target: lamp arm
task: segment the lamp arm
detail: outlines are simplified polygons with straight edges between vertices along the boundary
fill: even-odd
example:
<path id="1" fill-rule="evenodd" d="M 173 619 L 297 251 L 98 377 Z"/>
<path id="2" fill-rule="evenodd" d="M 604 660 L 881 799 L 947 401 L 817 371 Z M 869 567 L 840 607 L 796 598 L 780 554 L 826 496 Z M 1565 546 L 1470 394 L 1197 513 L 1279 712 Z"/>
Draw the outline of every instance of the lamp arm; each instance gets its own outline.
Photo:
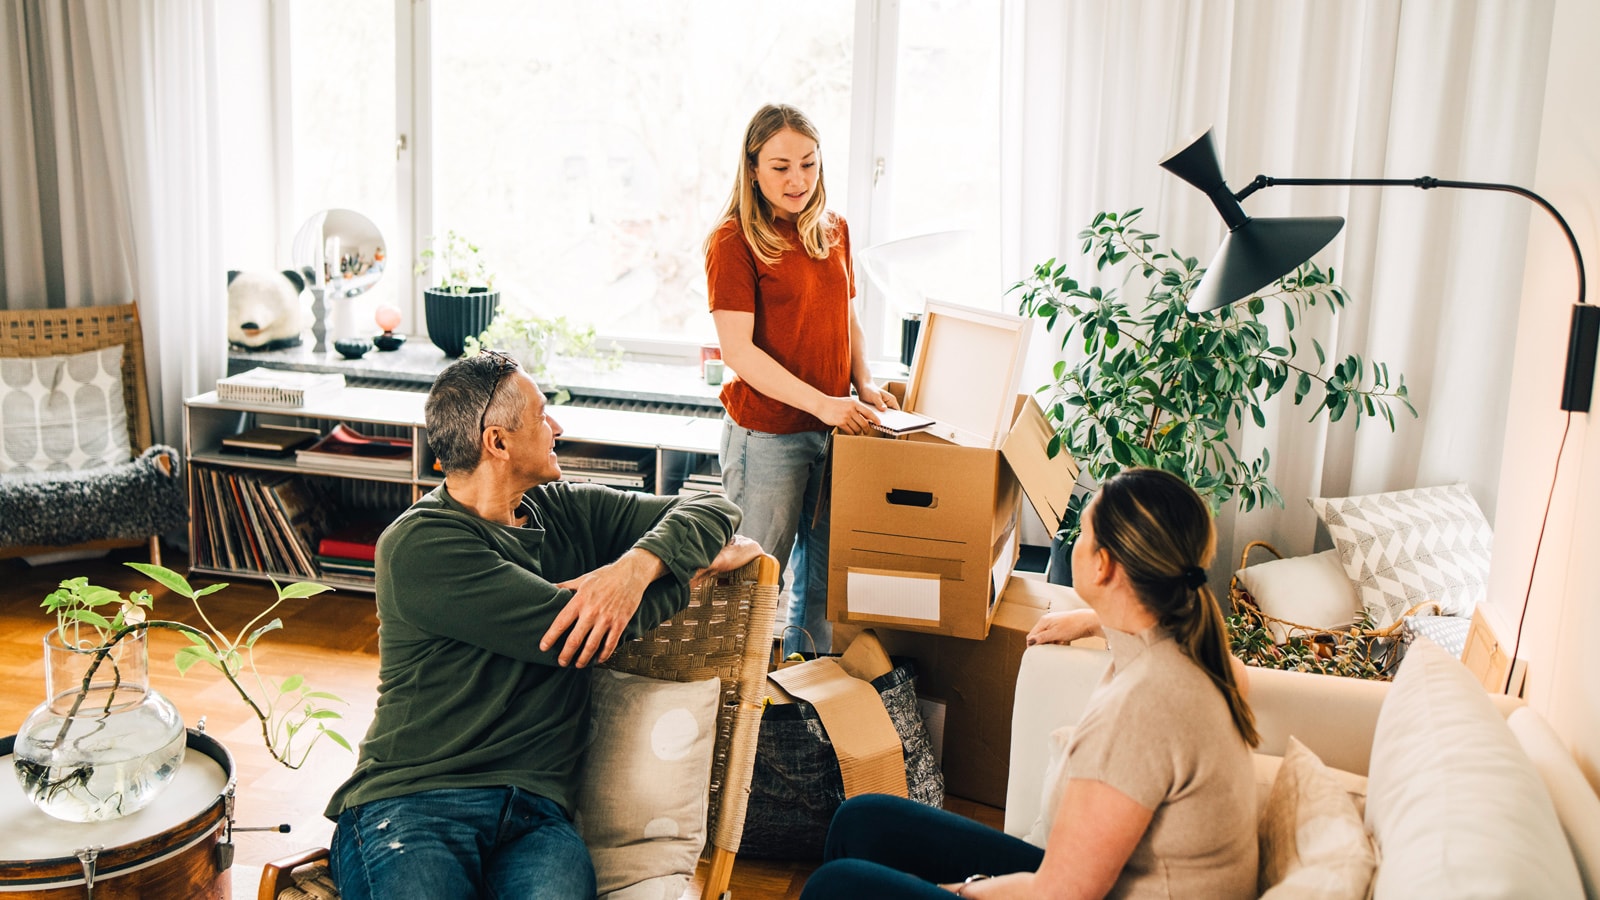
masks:
<path id="1" fill-rule="evenodd" d="M 1300 186 L 1410 186 L 1422 189 L 1445 188 L 1498 191 L 1518 194 L 1536 203 L 1552 216 L 1566 237 L 1573 255 L 1577 274 L 1577 303 L 1585 304 L 1586 276 L 1579 243 L 1564 217 L 1542 196 L 1519 186 L 1500 183 L 1443 180 L 1430 176 L 1407 179 L 1320 178 L 1278 178 L 1264 175 L 1258 175 L 1249 185 L 1233 195 L 1237 201 L 1242 201 L 1260 189 L 1279 185 Z"/>

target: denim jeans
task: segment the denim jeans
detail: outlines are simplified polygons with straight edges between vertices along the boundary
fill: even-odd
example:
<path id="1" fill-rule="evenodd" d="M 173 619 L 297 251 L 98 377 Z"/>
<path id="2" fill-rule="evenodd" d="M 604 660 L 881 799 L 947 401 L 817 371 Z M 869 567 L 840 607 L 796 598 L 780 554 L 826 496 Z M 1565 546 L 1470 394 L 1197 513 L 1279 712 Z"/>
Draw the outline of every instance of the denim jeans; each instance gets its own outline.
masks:
<path id="1" fill-rule="evenodd" d="M 785 631 L 784 653 L 810 649 L 813 641 L 819 654 L 830 651 L 831 629 L 827 616 L 829 518 L 826 503 L 820 503 L 828 434 L 824 432 L 775 434 L 744 429 L 725 416 L 720 455 L 723 482 L 729 499 L 744 511 L 739 532 L 757 542 L 786 570 L 793 572 L 788 624 L 803 627 L 812 640 L 793 630 Z"/>
<path id="2" fill-rule="evenodd" d="M 929 900 L 948 900 L 950 894 L 937 887 L 941 883 L 959 882 L 973 874 L 997 875 L 1037 871 L 1045 851 L 1026 842 L 946 810 L 931 808 L 904 798 L 869 793 L 849 799 L 837 811 L 829 827 L 824 852 L 824 863 L 807 881 L 800 900 L 835 897 L 870 897 L 886 900 L 922 898 Z"/>
<path id="3" fill-rule="evenodd" d="M 595 897 L 596 881 L 589 852 L 562 808 L 548 799 L 511 787 L 433 790 L 364 804 L 347 809 L 339 816 L 331 844 L 331 872 L 343 900 L 422 900 L 482 898 L 540 898 L 546 900 Z"/>

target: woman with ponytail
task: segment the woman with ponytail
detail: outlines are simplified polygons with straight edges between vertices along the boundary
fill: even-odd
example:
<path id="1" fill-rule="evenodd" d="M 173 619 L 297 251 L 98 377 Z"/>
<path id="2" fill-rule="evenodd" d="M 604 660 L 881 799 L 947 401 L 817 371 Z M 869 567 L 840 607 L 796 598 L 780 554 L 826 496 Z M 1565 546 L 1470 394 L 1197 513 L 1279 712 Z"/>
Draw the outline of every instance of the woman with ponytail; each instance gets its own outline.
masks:
<path id="1" fill-rule="evenodd" d="M 1072 557 L 1074 587 L 1090 609 L 1047 614 L 1029 636 L 1029 643 L 1066 642 L 1091 633 L 1104 633 L 1113 660 L 1068 742 L 1044 849 L 949 813 L 883 795 L 856 797 L 842 805 L 829 830 L 825 864 L 809 880 L 802 897 L 865 896 L 896 898 L 1119 897 L 1255 897 L 1257 844 L 1251 749 L 1259 740 L 1245 695 L 1244 668 L 1229 654 L 1221 609 L 1205 581 L 1216 540 L 1208 506 L 1182 479 L 1158 469 L 1132 469 L 1106 480 L 1084 512 Z"/>

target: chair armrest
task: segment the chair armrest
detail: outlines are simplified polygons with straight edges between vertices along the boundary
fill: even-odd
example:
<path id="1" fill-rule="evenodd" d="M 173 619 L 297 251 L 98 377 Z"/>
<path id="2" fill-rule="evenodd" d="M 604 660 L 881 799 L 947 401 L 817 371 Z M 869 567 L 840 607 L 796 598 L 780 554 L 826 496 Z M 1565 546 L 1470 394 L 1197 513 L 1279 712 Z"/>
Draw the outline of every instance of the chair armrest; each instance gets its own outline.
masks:
<path id="1" fill-rule="evenodd" d="M 1048 761 L 1048 739 L 1051 732 L 1061 726 L 1074 724 L 1080 719 L 1089 698 L 1110 662 L 1109 651 L 1053 644 L 1031 646 L 1024 652 L 1018 673 L 1011 726 L 1012 732 L 1004 827 L 1006 833 L 1020 837 L 1029 831 L 1038 815 L 1045 767 Z"/>
<path id="2" fill-rule="evenodd" d="M 292 876 L 294 871 L 304 866 L 329 859 L 330 854 L 328 848 L 317 847 L 267 863 L 263 867 L 256 900 L 276 900 L 281 892 L 296 886 Z"/>

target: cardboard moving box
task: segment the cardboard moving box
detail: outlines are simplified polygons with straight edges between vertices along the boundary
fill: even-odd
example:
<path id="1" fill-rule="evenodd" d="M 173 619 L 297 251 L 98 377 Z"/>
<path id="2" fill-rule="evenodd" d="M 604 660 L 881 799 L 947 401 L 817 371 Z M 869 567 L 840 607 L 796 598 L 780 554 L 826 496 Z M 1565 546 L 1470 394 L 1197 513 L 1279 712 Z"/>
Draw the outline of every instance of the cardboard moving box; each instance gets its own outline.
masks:
<path id="1" fill-rule="evenodd" d="M 999 595 L 1018 557 L 1017 527 L 1023 491 L 1052 531 L 1058 526 L 1079 471 L 1069 455 L 1049 459 L 1047 447 L 1053 431 L 1037 403 L 1029 395 L 1016 395 L 1001 449 L 961 446 L 924 433 L 899 437 L 834 434 L 831 465 L 831 515 L 828 611 L 831 621 L 981 639 L 988 633 Z"/>

